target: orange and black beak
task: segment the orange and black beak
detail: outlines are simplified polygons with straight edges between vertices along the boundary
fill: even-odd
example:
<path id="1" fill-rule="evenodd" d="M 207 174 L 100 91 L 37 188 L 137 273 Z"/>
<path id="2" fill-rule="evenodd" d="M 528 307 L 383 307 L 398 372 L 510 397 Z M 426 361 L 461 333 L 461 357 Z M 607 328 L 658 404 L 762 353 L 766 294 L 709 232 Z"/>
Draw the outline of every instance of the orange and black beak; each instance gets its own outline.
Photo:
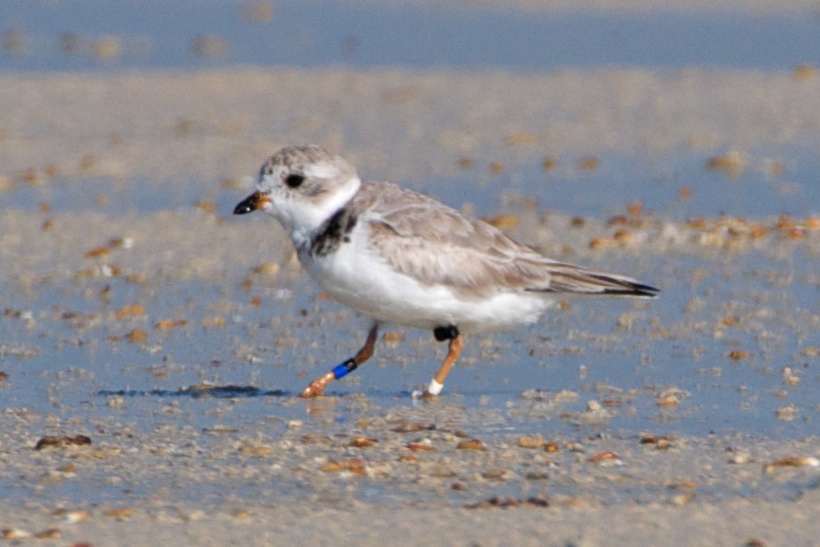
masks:
<path id="1" fill-rule="evenodd" d="M 257 191 L 252 194 L 236 206 L 233 213 L 237 215 L 250 213 L 259 209 L 266 202 L 271 200 L 266 196 Z"/>

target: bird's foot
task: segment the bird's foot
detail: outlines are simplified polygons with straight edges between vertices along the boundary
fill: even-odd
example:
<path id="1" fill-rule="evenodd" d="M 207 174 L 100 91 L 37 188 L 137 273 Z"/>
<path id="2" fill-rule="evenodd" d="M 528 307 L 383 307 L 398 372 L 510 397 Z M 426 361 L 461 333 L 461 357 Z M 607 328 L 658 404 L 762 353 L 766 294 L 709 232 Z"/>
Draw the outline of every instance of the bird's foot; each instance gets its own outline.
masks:
<path id="1" fill-rule="evenodd" d="M 325 389 L 329 383 L 335 379 L 333 372 L 331 372 L 313 381 L 300 393 L 299 397 L 305 399 L 318 397 L 323 395 Z"/>
<path id="2" fill-rule="evenodd" d="M 411 394 L 412 399 L 415 401 L 419 401 L 430 402 L 438 399 L 438 395 L 434 395 L 425 389 L 424 391 L 418 390 L 414 390 Z"/>
<path id="3" fill-rule="evenodd" d="M 427 388 L 423 391 L 415 390 L 412 394 L 412 398 L 415 400 L 431 401 L 437 399 L 443 388 L 443 384 L 438 383 L 435 379 L 430 382 Z"/>

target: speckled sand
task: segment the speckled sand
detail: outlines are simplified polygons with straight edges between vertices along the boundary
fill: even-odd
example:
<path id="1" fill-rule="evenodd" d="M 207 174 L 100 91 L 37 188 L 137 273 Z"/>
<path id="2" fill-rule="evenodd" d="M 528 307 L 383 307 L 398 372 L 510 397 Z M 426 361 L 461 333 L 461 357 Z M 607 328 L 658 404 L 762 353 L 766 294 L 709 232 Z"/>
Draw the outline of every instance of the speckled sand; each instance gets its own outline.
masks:
<path id="1" fill-rule="evenodd" d="M 566 70 L 547 75 L 519 75 L 495 70 L 476 72 L 415 72 L 395 70 L 351 71 L 331 68 L 319 70 L 261 70 L 239 69 L 210 72 L 160 72 L 106 76 L 82 74 L 31 76 L 3 76 L 0 101 L 5 113 L 0 128 L 0 163 L 7 178 L 24 169 L 40 170 L 50 165 L 69 178 L 95 176 L 169 178 L 205 177 L 210 181 L 254 174 L 260 160 L 285 143 L 314 142 L 344 153 L 361 170 L 375 176 L 414 183 L 436 174 L 455 172 L 459 156 L 466 155 L 481 163 L 518 161 L 528 158 L 613 151 L 644 154 L 690 147 L 705 153 L 765 146 L 810 146 L 817 143 L 820 130 L 820 77 L 795 78 L 793 73 L 692 69 L 657 71 L 637 69 Z"/>
<path id="2" fill-rule="evenodd" d="M 360 413 L 371 423 L 318 422 L 319 437 L 309 437 L 297 425 L 271 440 L 264 427 L 212 434 L 173 422 L 174 402 L 157 410 L 169 424 L 147 432 L 104 416 L 89 421 L 62 405 L 46 412 L 7 407 L 0 436 L 1 479 L 16 500 L 0 502 L 0 526 L 10 538 L 57 529 L 58 544 L 129 545 L 407 544 L 508 545 L 816 545 L 820 534 L 820 476 L 810 460 L 797 467 L 764 467 L 786 456 L 810 458 L 820 455 L 818 436 L 781 443 L 751 437 L 674 439 L 666 450 L 640 444 L 640 434 L 586 441 L 559 435 L 557 455 L 517 446 L 515 433 L 489 440 L 481 453 L 457 448 L 463 433 L 449 430 L 407 436 L 393 431 L 390 411 L 370 408 L 365 397 Z M 238 69 L 203 72 L 146 72 L 117 75 L 0 75 L 0 201 L 31 185 L 42 189 L 45 203 L 54 184 L 80 185 L 92 177 L 111 177 L 111 197 L 157 181 L 201 179 L 203 195 L 221 183 L 241 197 L 262 158 L 283 144 L 311 141 L 345 153 L 363 173 L 416 183 L 432 175 L 454 173 L 462 156 L 486 165 L 495 160 L 513 170 L 519 162 L 613 152 L 639 155 L 693 148 L 709 155 L 731 149 L 808 147 L 820 144 L 820 77 L 797 78 L 791 73 L 720 70 L 568 70 L 546 75 L 515 75 L 497 71 L 453 73 L 376 70 L 361 72 L 334 68 L 317 70 Z M 143 274 L 146 285 L 161 296 L 164 286 L 191 279 L 217 284 L 238 283 L 249 270 L 267 260 L 288 268 L 288 244 L 278 229 L 264 222 L 237 222 L 205 212 L 114 213 L 103 207 L 88 213 L 61 212 L 57 202 L 52 213 L 0 209 L 0 286 L 11 294 L 84 285 L 82 270 L 93 267 L 84 254 L 113 237 L 131 236 L 140 244 L 116 259 L 120 267 Z M 690 228 L 671 222 L 647 230 L 643 246 L 622 251 L 642 270 L 653 253 L 698 253 Z M 576 260 L 590 260 L 589 240 L 604 229 L 603 219 L 589 219 L 584 232 L 568 236 L 552 231 L 569 219 L 556 217 L 544 228 L 520 235 L 549 252 L 571 245 Z M 551 507 L 465 507 L 493 497 L 496 481 L 512 483 L 515 500 L 549 494 Z M 69 434 L 77 423 L 92 430 L 93 447 L 33 451 L 43 433 Z M 468 435 L 481 418 L 448 403 L 438 407 L 407 410 L 405 420 L 442 424 L 451 416 L 463 417 Z M 238 494 L 217 502 L 196 495 L 201 484 L 209 493 L 243 481 L 259 483 L 260 496 Z M 19 376 L 26 362 L 9 356 L 0 368 L 11 376 L 0 391 L 28 389 Z M 774 237 L 734 251 L 789 255 L 782 239 Z M 137 490 L 96 506 L 95 486 L 110 488 L 124 482 Z M 50 487 L 78 480 L 79 499 L 53 498 Z M 817 257 L 819 237 L 813 231 L 794 244 L 808 256 Z M 245 241 L 270 240 L 258 254 L 236 254 Z M 608 467 L 592 459 L 611 450 L 625 463 Z M 799 317 L 808 338 L 817 334 L 816 315 Z M 358 435 L 380 441 L 372 448 L 350 448 Z M 419 439 L 438 448 L 437 453 L 406 447 Z M 266 487 L 269 476 L 289 486 L 284 493 Z M 371 487 L 381 492 L 374 503 L 360 500 Z M 816 385 L 816 358 L 804 379 Z M 50 545 L 55 541 L 23 538 L 23 544 Z M 803 408 L 800 419 L 817 417 L 817 409 Z M 525 474 L 536 469 L 550 475 L 549 481 Z M 125 400 L 125 405 L 154 405 L 154 401 Z M 59 399 L 60 384 L 47 395 Z M 339 470 L 320 467 L 341 461 Z M 774 219 L 758 219 L 774 230 Z"/>

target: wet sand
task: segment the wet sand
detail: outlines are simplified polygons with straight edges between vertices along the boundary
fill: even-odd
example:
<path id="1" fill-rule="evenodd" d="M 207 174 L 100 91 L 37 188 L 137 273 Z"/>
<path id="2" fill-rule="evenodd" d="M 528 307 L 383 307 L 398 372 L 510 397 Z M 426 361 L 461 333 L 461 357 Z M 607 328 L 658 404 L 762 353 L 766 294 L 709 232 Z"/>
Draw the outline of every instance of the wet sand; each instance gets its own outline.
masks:
<path id="1" fill-rule="evenodd" d="M 697 504 L 685 507 L 645 506 L 495 509 L 468 510 L 455 508 L 373 507 L 356 506 L 343 509 L 326 509 L 316 505 L 294 504 L 274 508 L 202 509 L 195 507 L 154 508 L 123 518 L 104 515 L 106 508 L 95 509 L 91 516 L 77 524 L 66 525 L 64 518 L 36 508 L 2 507 L 5 521 L 19 524 L 38 533 L 59 529 L 61 541 L 114 545 L 151 545 L 177 543 L 196 545 L 234 544 L 257 545 L 304 542 L 316 545 L 427 545 L 432 541 L 458 545 L 633 545 L 637 543 L 675 545 L 813 545 L 820 530 L 814 517 L 819 503 L 815 494 L 811 499 L 788 503 L 737 501 L 719 505 Z M 54 542 L 30 538 L 22 543 L 36 545 Z"/>
<path id="2" fill-rule="evenodd" d="M 677 351 L 699 353 L 717 345 L 724 377 L 750 360 L 773 380 L 763 393 L 778 401 L 797 432 L 770 440 L 763 434 L 668 435 L 660 388 L 633 385 L 610 401 L 606 391 L 581 394 L 606 403 L 604 411 L 645 414 L 648 430 L 611 431 L 594 406 L 577 412 L 563 411 L 561 384 L 544 394 L 502 393 L 508 404 L 461 398 L 457 386 L 438 403 L 413 407 L 396 375 L 389 384 L 344 383 L 323 402 L 293 401 L 293 390 L 326 366 L 327 346 L 340 353 L 355 347 L 348 315 L 313 298 L 276 310 L 279 292 L 307 287 L 282 232 L 270 219 L 235 220 L 228 214 L 264 157 L 284 144 L 310 141 L 344 152 L 364 174 L 416 184 L 460 171 L 466 157 L 480 182 L 495 168 L 512 176 L 521 165 L 555 157 L 560 168 L 582 172 L 577 158 L 612 153 L 647 155 L 693 150 L 708 156 L 736 149 L 777 156 L 791 147 L 816 147 L 820 133 L 820 78 L 814 73 L 732 71 L 566 70 L 552 75 L 526 76 L 500 72 L 418 73 L 396 70 L 234 70 L 189 73 L 151 72 L 101 76 L 52 74 L 0 77 L 0 199 L 13 204 L 19 192 L 36 189 L 40 211 L 0 210 L 0 282 L 9 304 L 4 306 L 0 392 L 10 401 L 0 419 L 1 482 L 11 500 L 0 502 L 0 527 L 9 539 L 37 533 L 97 545 L 329 543 L 338 544 L 545 544 L 812 545 L 820 538 L 816 426 L 817 352 L 816 264 L 820 240 L 816 218 L 705 219 L 700 223 L 635 212 L 623 227 L 606 218 L 580 218 L 516 204 L 514 235 L 548 254 L 630 273 L 663 285 L 664 295 L 685 294 L 665 321 L 653 321 L 653 308 L 640 305 L 612 312 L 614 347 L 650 355 L 659 369 Z M 140 213 L 122 205 L 121 198 L 172 186 L 180 180 L 188 208 Z M 256 397 L 236 389 L 230 397 L 191 398 L 185 390 L 216 370 L 217 385 L 285 389 Z M 54 196 L 99 179 L 105 181 L 92 211 L 68 212 Z M 430 346 L 412 342 L 391 351 L 368 372 L 384 375 L 390 363 L 432 359 Z M 515 429 L 508 408 L 544 418 L 543 440 Z M 495 348 L 481 346 L 464 365 L 471 375 L 483 374 L 480 362 L 506 363 Z M 34 450 L 44 435 L 70 436 L 87 434 L 92 444 Z M 132 382 L 169 388 L 171 395 L 128 395 Z M 306 361 L 274 372 L 256 364 L 284 361 L 278 350 Z M 516 335 L 535 349 L 554 343 L 537 331 Z M 582 333 L 576 342 L 594 362 L 596 338 Z M 727 285 L 736 289 L 721 308 L 707 303 Z M 556 340 L 580 334 L 557 319 Z M 214 290 L 183 299 L 188 282 Z M 202 350 L 211 338 L 224 341 L 225 350 Z M 776 329 L 784 325 L 796 338 L 794 345 Z M 671 338 L 669 355 L 652 348 Z M 682 262 L 698 260 L 679 281 Z M 797 381 L 783 371 L 783 364 L 793 364 Z M 645 390 L 650 404 L 632 406 Z M 254 311 L 254 294 L 269 308 Z M 162 327 L 162 318 L 188 321 Z M 148 339 L 127 340 L 137 329 Z M 144 302 L 148 312 L 124 306 Z"/>
<path id="3" fill-rule="evenodd" d="M 706 0 L 692 0 L 685 2 L 677 2 L 666 0 L 517 0 L 510 2 L 503 2 L 496 0 L 482 0 L 474 3 L 474 7 L 488 6 L 533 11 L 562 12 L 607 12 L 620 13 L 660 11 L 671 13 L 692 12 L 706 13 L 713 12 L 767 14 L 812 13 L 817 11 L 817 5 L 810 0 L 790 0 L 776 3 L 769 0 L 733 0 L 717 3 Z M 416 0 L 412 3 L 420 5 L 429 4 L 440 7 L 464 8 L 464 4 L 455 0 Z"/>
<path id="4" fill-rule="evenodd" d="M 693 69 L 661 71 L 637 69 L 566 70 L 547 75 L 520 75 L 498 71 L 428 73 L 396 70 L 271 70 L 237 69 L 208 72 L 164 72 L 101 76 L 84 74 L 3 76 L 0 105 L 8 114 L 3 123 L 0 156 L 5 176 L 14 179 L 31 169 L 40 179 L 49 176 L 43 170 L 72 179 L 96 176 L 155 179 L 198 178 L 207 186 L 221 179 L 252 175 L 263 157 L 287 143 L 314 142 L 342 152 L 365 174 L 411 183 L 457 170 L 460 157 L 470 157 L 482 174 L 494 160 L 503 166 L 550 155 L 572 162 L 580 155 L 611 151 L 642 155 L 681 150 L 693 150 L 714 153 L 753 148 L 816 145 L 820 126 L 820 77 L 810 68 L 802 71 L 767 72 Z"/>
<path id="5" fill-rule="evenodd" d="M 487 412 L 442 402 L 411 408 L 380 409 L 363 397 L 354 395 L 357 423 L 338 421 L 345 401 L 334 398 L 313 402 L 311 416 L 289 422 L 282 433 L 275 414 L 249 427 L 192 428 L 170 400 L 167 424 L 145 432 L 138 424 L 123 423 L 116 404 L 102 417 L 92 420 L 91 444 L 54 442 L 46 447 L 32 433 L 44 419 L 52 432 L 82 429 L 73 409 L 46 415 L 9 408 L 3 415 L 3 479 L 15 500 L 0 502 L 5 537 L 39 545 L 37 537 L 58 537 L 61 541 L 110 545 L 153 545 L 170 541 L 197 544 L 238 543 L 252 545 L 305 541 L 315 544 L 425 544 L 432 540 L 453 544 L 510 545 L 633 545 L 637 543 L 687 545 L 742 545 L 755 541 L 768 545 L 812 545 L 820 531 L 815 515 L 818 508 L 817 459 L 794 456 L 818 453 L 818 438 L 787 442 L 764 440 L 756 436 L 656 437 L 647 434 L 559 435 L 549 438 L 513 434 L 483 441 L 466 433 L 480 431 Z M 238 403 L 213 398 L 203 404 L 206 414 Z M 144 403 L 127 399 L 125 406 Z"/>

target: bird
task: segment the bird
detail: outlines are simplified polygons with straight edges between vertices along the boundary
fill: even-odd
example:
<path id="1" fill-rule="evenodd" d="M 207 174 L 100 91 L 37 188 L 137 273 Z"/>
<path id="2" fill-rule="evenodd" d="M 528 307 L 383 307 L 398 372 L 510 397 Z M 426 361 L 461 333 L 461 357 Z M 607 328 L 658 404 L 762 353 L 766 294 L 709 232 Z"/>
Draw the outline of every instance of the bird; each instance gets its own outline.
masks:
<path id="1" fill-rule="evenodd" d="M 351 163 L 319 146 L 313 144 L 284 147 L 264 161 L 257 178 L 256 191 L 236 205 L 234 214 L 241 215 L 260 210 L 273 216 L 290 236 L 300 263 L 321 288 L 335 300 L 373 320 L 365 342 L 358 352 L 313 381 L 299 395 L 304 398 L 321 396 L 328 385 L 354 371 L 374 354 L 380 325 L 387 323 L 429 330 L 438 342 L 448 341 L 448 353 L 421 396 L 428 398 L 437 397 L 464 347 L 466 334 L 509 330 L 521 324 L 532 324 L 561 298 L 577 295 L 654 298 L 660 290 L 626 276 L 594 270 L 548 258 L 517 242 L 483 220 L 470 218 L 434 199 L 388 182 L 363 182 Z"/>

